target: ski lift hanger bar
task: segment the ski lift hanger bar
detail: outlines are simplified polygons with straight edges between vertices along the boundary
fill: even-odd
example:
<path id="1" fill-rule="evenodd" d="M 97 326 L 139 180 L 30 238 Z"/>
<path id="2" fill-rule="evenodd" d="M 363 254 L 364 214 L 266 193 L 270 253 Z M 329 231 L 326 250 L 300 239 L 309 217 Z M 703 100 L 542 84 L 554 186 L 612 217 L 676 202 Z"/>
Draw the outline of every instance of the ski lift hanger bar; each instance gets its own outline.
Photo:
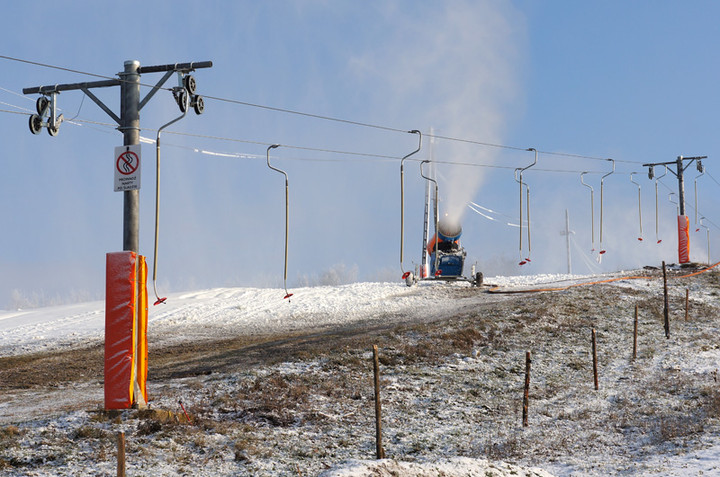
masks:
<path id="1" fill-rule="evenodd" d="M 120 85 L 122 81 L 119 79 L 112 79 L 100 81 L 53 85 L 33 87 L 23 89 L 23 94 L 46 94 L 74 90 L 83 90 L 91 88 L 104 87 L 110 87 Z M 160 72 L 179 72 L 186 73 L 199 68 L 207 68 L 212 67 L 212 61 L 204 61 L 200 62 L 180 63 L 152 66 L 138 67 L 137 74 Z"/>

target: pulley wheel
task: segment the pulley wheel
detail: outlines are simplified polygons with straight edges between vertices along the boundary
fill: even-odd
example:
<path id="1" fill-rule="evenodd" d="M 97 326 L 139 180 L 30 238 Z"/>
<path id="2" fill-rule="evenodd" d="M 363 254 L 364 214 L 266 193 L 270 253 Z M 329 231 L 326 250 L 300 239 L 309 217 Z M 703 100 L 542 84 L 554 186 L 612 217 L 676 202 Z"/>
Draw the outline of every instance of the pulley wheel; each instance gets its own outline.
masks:
<path id="1" fill-rule="evenodd" d="M 185 88 L 188 92 L 189 94 L 194 95 L 196 91 L 196 81 L 194 77 L 190 75 L 186 75 L 183 79 L 183 81 Z"/>
<path id="2" fill-rule="evenodd" d="M 182 113 L 186 112 L 187 109 L 188 95 L 187 91 L 183 89 L 178 95 L 178 104 Z"/>
<path id="3" fill-rule="evenodd" d="M 34 114 L 29 117 L 29 125 L 30 131 L 34 134 L 39 134 L 42 128 L 42 118 L 36 114 Z"/>
<path id="4" fill-rule="evenodd" d="M 49 106 L 50 102 L 48 98 L 44 96 L 42 96 L 37 99 L 36 104 L 36 110 L 37 112 L 41 117 L 44 116 Z"/>
<path id="5" fill-rule="evenodd" d="M 193 106 L 196 114 L 199 115 L 203 113 L 204 109 L 204 101 L 202 97 L 200 96 L 195 96 L 193 103 Z"/>

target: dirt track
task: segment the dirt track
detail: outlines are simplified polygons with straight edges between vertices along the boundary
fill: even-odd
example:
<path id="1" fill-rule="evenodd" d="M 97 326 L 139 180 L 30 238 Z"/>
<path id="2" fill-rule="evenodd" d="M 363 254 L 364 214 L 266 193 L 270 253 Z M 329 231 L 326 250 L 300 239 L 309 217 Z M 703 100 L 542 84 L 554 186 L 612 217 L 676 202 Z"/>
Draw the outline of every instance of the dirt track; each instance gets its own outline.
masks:
<path id="1" fill-rule="evenodd" d="M 423 321 L 421 317 L 409 315 L 391 323 L 366 325 L 362 323 L 330 328 L 306 330 L 302 332 L 286 333 L 248 337 L 244 336 L 156 348 L 150 342 L 149 359 L 149 380 L 163 380 L 196 375 L 227 372 L 237 368 L 271 364 L 300 357 L 307 357 L 322 350 L 326 352 L 345 347 L 360 340 L 367 341 L 405 323 Z M 102 382 L 104 351 L 102 343 L 90 347 L 52 352 L 13 356 L 0 358 L 0 396 L 9 391 L 29 389 L 55 388 L 79 382 Z M 441 291 L 461 298 L 478 297 L 478 289 L 455 288 Z M 489 301 L 496 302 L 497 298 L 484 294 Z M 453 317 L 449 316 L 434 319 L 438 321 Z M 493 306 L 492 302 L 478 306 Z"/>

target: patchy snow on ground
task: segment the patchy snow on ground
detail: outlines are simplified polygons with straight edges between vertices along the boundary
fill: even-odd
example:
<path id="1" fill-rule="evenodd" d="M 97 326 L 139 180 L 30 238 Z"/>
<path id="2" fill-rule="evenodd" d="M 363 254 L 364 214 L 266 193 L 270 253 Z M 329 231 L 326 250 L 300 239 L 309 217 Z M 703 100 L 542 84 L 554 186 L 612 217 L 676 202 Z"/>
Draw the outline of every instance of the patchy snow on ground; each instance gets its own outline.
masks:
<path id="1" fill-rule="evenodd" d="M 226 336 L 228 332 L 247 335 L 301 330 L 348 324 L 373 320 L 379 323 L 390 321 L 412 309 L 419 309 L 429 318 L 456 305 L 453 299 L 437 295 L 430 284 L 409 288 L 403 284 L 387 283 L 357 283 L 336 287 L 329 286 L 295 289 L 290 299 L 284 299 L 284 291 L 276 289 L 242 288 L 226 288 L 170 294 L 165 304 L 150 307 L 149 320 L 149 340 L 156 345 L 167 345 Z M 95 343 L 104 337 L 104 301 L 25 310 L 0 311 L 0 357 L 21 353 L 38 352 L 60 348 Z M 450 286 L 467 287 L 467 283 L 457 283 Z"/>
<path id="2" fill-rule="evenodd" d="M 0 475 L 112 475 L 115 471 L 115 435 L 122 430 L 128 437 L 128 475 L 191 475 L 198 477 L 222 475 L 416 476 L 720 475 L 720 404 L 718 322 L 720 283 L 717 276 L 675 281 L 670 289 L 673 317 L 671 338 L 666 338 L 657 311 L 662 302 L 662 280 L 656 274 L 649 278 L 616 281 L 601 287 L 579 286 L 563 292 L 500 296 L 459 284 L 422 283 L 409 289 L 402 284 L 361 283 L 343 286 L 296 289 L 289 302 L 278 289 L 218 289 L 170 295 L 168 303 L 150 309 L 150 341 L 153 346 L 206 342 L 225 337 L 329 328 L 351 324 L 416 323 L 457 316 L 439 331 L 417 326 L 394 331 L 381 342 L 384 447 L 389 458 L 374 461 L 374 399 L 366 370 L 373 354 L 366 348 L 349 348 L 333 355 L 218 373 L 193 375 L 149 383 L 152 409 L 171 410 L 176 419 L 168 421 L 126 410 L 114 418 L 102 412 L 102 383 L 82 379 L 56 389 L 42 387 L 5 391 L 0 406 Z M 0 312 L 0 359 L 97 344 L 103 340 L 104 303 L 96 303 Z M 625 276 L 618 274 L 588 277 L 557 275 L 487 278 L 486 282 L 507 290 L 567 286 Z M 520 424 L 526 350 L 533 352 L 529 427 Z M 589 328 L 598 330 L 599 390 L 593 390 Z M 640 306 L 638 358 L 631 360 L 632 307 Z M 679 310 L 689 289 L 692 318 L 685 323 Z M 186 408 L 193 423 L 181 422 Z"/>

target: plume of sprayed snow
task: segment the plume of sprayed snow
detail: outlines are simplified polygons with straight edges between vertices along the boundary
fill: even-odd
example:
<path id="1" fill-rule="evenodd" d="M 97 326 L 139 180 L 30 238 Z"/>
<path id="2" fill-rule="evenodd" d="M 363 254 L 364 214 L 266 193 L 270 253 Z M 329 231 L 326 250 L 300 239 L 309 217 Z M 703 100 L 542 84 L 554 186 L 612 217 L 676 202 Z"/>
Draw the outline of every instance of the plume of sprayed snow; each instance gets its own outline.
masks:
<path id="1" fill-rule="evenodd" d="M 349 63 L 356 76 L 370 79 L 376 85 L 386 84 L 394 95 L 385 98 L 384 108 L 397 110 L 408 128 L 427 130 L 433 127 L 437 135 L 497 143 L 501 142 L 507 120 L 518 90 L 516 79 L 517 75 L 518 52 L 525 37 L 523 16 L 508 3 L 483 0 L 425 4 L 420 8 L 399 12 L 399 4 L 392 2 L 385 4 L 380 14 L 395 34 L 384 40 L 381 48 L 352 57 Z M 444 165 L 438 172 L 442 212 L 460 222 L 467 204 L 482 184 L 484 168 Z M 439 161 L 492 164 L 499 149 L 439 139 L 434 142 L 434 157 Z M 423 153 L 427 159 L 429 140 L 423 140 Z"/>
<path id="2" fill-rule="evenodd" d="M 494 2 L 478 2 L 471 12 L 448 6 L 435 38 L 435 47 L 427 51 L 427 64 L 438 69 L 437 95 L 438 103 L 432 108 L 430 121 L 439 129 L 438 135 L 466 138 L 474 138 L 487 143 L 501 144 L 510 106 L 517 88 L 515 67 L 518 36 L 513 17 L 515 13 Z M 476 194 L 483 182 L 484 168 L 459 166 L 443 166 L 443 180 L 440 185 L 440 194 L 444 213 L 457 222 L 461 222 L 468 203 Z M 499 149 L 439 140 L 437 145 L 438 159 L 465 163 L 492 164 Z"/>

